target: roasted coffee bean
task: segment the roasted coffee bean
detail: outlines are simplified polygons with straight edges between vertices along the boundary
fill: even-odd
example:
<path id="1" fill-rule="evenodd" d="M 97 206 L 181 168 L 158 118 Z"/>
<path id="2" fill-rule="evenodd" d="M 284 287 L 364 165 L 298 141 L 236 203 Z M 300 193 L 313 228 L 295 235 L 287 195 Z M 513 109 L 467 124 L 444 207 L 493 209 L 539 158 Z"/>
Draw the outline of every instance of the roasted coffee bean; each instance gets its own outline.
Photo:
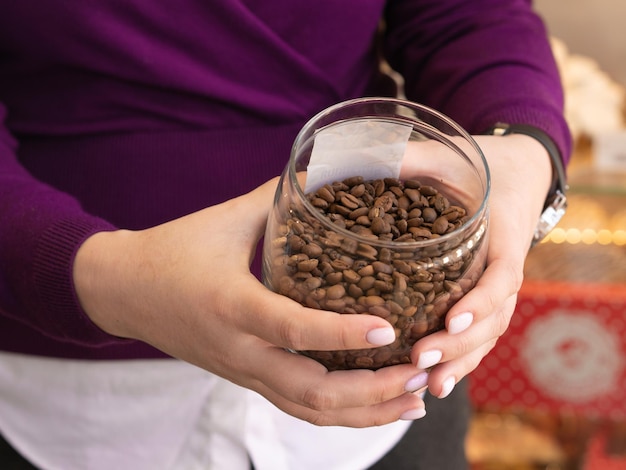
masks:
<path id="1" fill-rule="evenodd" d="M 345 294 L 346 292 L 344 286 L 341 284 L 335 284 L 327 289 L 326 292 L 326 296 L 328 299 L 335 300 L 342 298 Z"/>
<path id="2" fill-rule="evenodd" d="M 423 240 L 432 238 L 433 234 L 432 231 L 427 228 L 428 227 L 409 227 L 408 231 L 412 234 L 415 240 Z"/>
<path id="3" fill-rule="evenodd" d="M 343 271 L 343 278 L 346 282 L 350 284 L 355 284 L 357 283 L 361 280 L 361 276 L 356 272 L 351 269 L 347 269 Z"/>
<path id="4" fill-rule="evenodd" d="M 369 307 L 368 312 L 369 310 L 369 313 L 380 317 L 389 320 L 389 318 L 392 314 L 391 312 L 386 306 L 382 305 L 376 305 Z"/>
<path id="5" fill-rule="evenodd" d="M 407 242 L 414 241 L 414 238 L 412 234 L 410 233 L 404 233 L 404 234 L 399 236 L 396 239 L 397 242 Z"/>
<path id="6" fill-rule="evenodd" d="M 374 192 L 374 196 L 377 197 L 381 196 L 385 190 L 385 186 L 386 186 L 383 180 L 376 180 L 373 182 Z"/>
<path id="7" fill-rule="evenodd" d="M 302 250 L 306 244 L 306 243 L 300 236 L 293 234 L 292 234 L 287 237 L 286 238 L 285 242 L 289 244 L 290 249 L 295 252 L 297 252 L 302 251 Z"/>
<path id="8" fill-rule="evenodd" d="M 331 203 L 335 201 L 335 193 L 333 189 L 330 185 L 326 184 L 317 191 L 317 196 L 322 199 L 328 202 L 329 203 Z"/>
<path id="9" fill-rule="evenodd" d="M 398 220 L 395 226 L 397 227 L 399 233 L 395 239 L 398 241 L 402 235 L 406 234 L 408 227 L 408 223 L 406 219 L 400 219 L 402 220 Z"/>
<path id="10" fill-rule="evenodd" d="M 400 305 L 396 302 L 392 300 L 388 300 L 387 303 L 392 314 L 397 315 L 399 315 L 403 313 L 403 309 L 401 305 Z"/>
<path id="11" fill-rule="evenodd" d="M 378 252 L 375 247 L 360 243 L 357 249 L 357 254 L 362 257 L 368 260 L 376 260 L 377 258 Z"/>
<path id="12" fill-rule="evenodd" d="M 339 259 L 336 259 L 331 262 L 331 266 L 334 270 L 338 272 L 342 272 L 347 269 L 351 268 L 352 264 L 351 262 L 342 258 L 337 258 Z"/>
<path id="13" fill-rule="evenodd" d="M 424 224 L 425 220 L 421 217 L 414 217 L 407 220 L 406 221 L 406 225 L 407 229 L 409 228 L 420 227 Z"/>
<path id="14" fill-rule="evenodd" d="M 376 278 L 372 276 L 363 276 L 357 284 L 359 288 L 365 291 L 371 289 L 376 281 Z"/>
<path id="15" fill-rule="evenodd" d="M 374 289 L 381 293 L 388 293 L 393 291 L 394 289 L 394 285 L 392 282 L 381 280 L 376 280 L 373 286 Z"/>
<path id="16" fill-rule="evenodd" d="M 381 209 L 386 212 L 390 211 L 393 207 L 396 200 L 395 194 L 389 191 L 387 191 L 374 200 L 374 207 L 377 207 Z"/>
<path id="17" fill-rule="evenodd" d="M 393 357 L 393 351 L 389 348 L 379 348 L 375 353 L 373 357 L 374 364 L 385 364 L 389 362 Z"/>
<path id="18" fill-rule="evenodd" d="M 374 364 L 374 359 L 370 357 L 364 356 L 360 357 L 357 357 L 354 362 L 356 368 L 369 368 L 373 366 Z"/>
<path id="19" fill-rule="evenodd" d="M 468 219 L 466 209 L 448 199 L 433 186 L 425 185 L 416 180 L 403 181 L 393 178 L 365 181 L 360 175 L 323 186 L 305 197 L 337 230 L 330 230 L 318 221 L 312 222 L 297 218 L 298 209 L 294 207 L 275 239 L 271 241 L 272 284 L 277 292 L 309 307 L 343 313 L 375 315 L 385 319 L 395 327 L 396 339 L 391 345 L 371 349 L 340 351 L 306 351 L 302 353 L 319 361 L 330 370 L 353 368 L 377 369 L 385 366 L 410 362 L 410 349 L 418 339 L 445 327 L 445 316 L 450 307 L 475 285 L 478 275 L 467 277 L 478 243 L 458 255 L 453 244 L 449 249 L 451 255 L 442 263 L 431 258 L 439 255 L 436 248 L 415 248 L 413 242 L 432 239 L 454 231 Z M 341 229 L 348 230 L 357 236 L 347 236 Z M 380 244 L 394 242 L 394 248 Z M 407 250 L 401 248 L 406 241 Z"/>
<path id="20" fill-rule="evenodd" d="M 298 271 L 293 274 L 293 278 L 295 281 L 302 282 L 312 277 L 312 273 L 311 272 L 303 271 Z M 302 289 L 305 290 L 307 289 Z"/>
<path id="21" fill-rule="evenodd" d="M 408 289 L 408 283 L 407 278 L 409 277 L 398 272 L 394 273 L 394 284 L 391 286 L 398 292 L 404 292 Z"/>
<path id="22" fill-rule="evenodd" d="M 287 261 L 287 264 L 291 266 L 295 266 L 299 264 L 301 262 L 310 260 L 309 259 L 309 257 L 305 254 L 301 253 L 297 253 L 290 256 L 289 257 Z"/>
<path id="23" fill-rule="evenodd" d="M 392 274 L 393 272 L 393 267 L 388 264 L 381 261 L 374 261 L 372 264 L 375 273 L 379 273 Z"/>
<path id="24" fill-rule="evenodd" d="M 350 190 L 350 194 L 358 198 L 362 198 L 366 190 L 366 188 L 364 184 L 360 184 L 353 186 Z"/>
<path id="25" fill-rule="evenodd" d="M 356 240 L 349 238 L 345 238 L 341 243 L 341 249 L 345 252 L 351 255 L 351 256 L 355 254 L 358 248 L 358 243 Z M 346 258 L 344 259 L 350 266 L 355 261 L 351 258 Z"/>
<path id="26" fill-rule="evenodd" d="M 321 198 L 318 197 L 310 199 L 313 206 L 319 209 L 326 209 L 330 206 L 329 202 Z"/>
<path id="27" fill-rule="evenodd" d="M 406 218 L 406 215 L 405 215 L 411 204 L 411 203 L 410 199 L 405 195 L 403 195 L 398 198 L 397 202 L 398 212 L 398 219 Z"/>
<path id="28" fill-rule="evenodd" d="M 450 205 L 449 200 L 440 194 L 437 194 L 434 198 L 432 203 L 434 207 L 439 214 L 443 213 Z"/>
<path id="29" fill-rule="evenodd" d="M 362 215 L 355 219 L 355 223 L 358 225 L 365 227 L 369 227 L 371 225 L 371 221 L 369 217 L 366 215 Z"/>
<path id="30" fill-rule="evenodd" d="M 344 299 L 340 298 L 341 299 L 327 299 L 327 300 L 324 305 L 327 309 L 339 312 L 344 312 L 346 308 L 347 305 Z"/>
<path id="31" fill-rule="evenodd" d="M 370 229 L 365 225 L 355 225 L 351 227 L 350 226 L 350 231 L 362 237 L 375 239 L 376 237 Z"/>
<path id="32" fill-rule="evenodd" d="M 431 229 L 433 233 L 441 235 L 446 233 L 448 231 L 449 223 L 446 217 L 444 216 L 440 216 L 433 222 L 432 227 Z"/>
<path id="33" fill-rule="evenodd" d="M 346 227 L 345 218 L 342 214 L 334 213 L 329 215 L 329 220 L 331 221 L 337 226 L 341 228 L 345 228 Z"/>
<path id="34" fill-rule="evenodd" d="M 370 230 L 376 235 L 380 235 L 386 233 L 391 233 L 391 226 L 387 221 L 380 217 L 376 217 L 371 221 Z"/>
<path id="35" fill-rule="evenodd" d="M 379 254 L 379 261 L 380 261 L 387 264 L 391 264 L 392 262 L 393 253 L 392 252 L 389 248 L 384 247 L 380 249 Z"/>
<path id="36" fill-rule="evenodd" d="M 346 189 L 359 185 L 364 182 L 364 178 L 361 176 L 355 176 L 344 179 L 343 182 L 347 187 Z"/>
<path id="37" fill-rule="evenodd" d="M 317 258 L 323 253 L 323 249 L 318 244 L 314 243 L 309 243 L 304 245 L 301 249 L 302 253 L 306 254 L 309 258 Z"/>
<path id="38" fill-rule="evenodd" d="M 434 196 L 438 194 L 438 190 L 435 188 L 431 186 L 426 185 L 422 185 L 421 187 L 420 185 L 420 191 L 423 195 L 428 196 Z"/>
<path id="39" fill-rule="evenodd" d="M 293 278 L 289 276 L 284 276 L 282 277 L 281 277 L 278 283 L 278 289 L 279 293 L 285 295 L 292 290 L 295 286 L 295 282 Z"/>
<path id="40" fill-rule="evenodd" d="M 438 215 L 436 210 L 432 207 L 425 207 L 421 212 L 421 217 L 423 221 L 428 223 L 432 223 L 436 220 Z"/>
<path id="41" fill-rule="evenodd" d="M 377 295 L 369 295 L 363 297 L 358 300 L 358 304 L 359 303 L 366 306 L 367 307 L 379 306 L 384 304 L 385 303 L 385 299 Z"/>
<path id="42" fill-rule="evenodd" d="M 404 194 L 403 190 L 398 186 L 393 186 L 389 188 L 389 190 L 396 198 L 396 205 L 397 203 L 397 198 L 402 197 Z"/>
<path id="43" fill-rule="evenodd" d="M 357 299 L 364 295 L 364 293 L 362 289 L 356 284 L 349 284 L 347 294 L 353 298 L 357 298 Z"/>
<path id="44" fill-rule="evenodd" d="M 321 278 L 317 277 L 309 277 L 303 282 L 303 286 L 305 287 L 307 291 L 313 291 L 313 290 L 318 288 L 322 286 L 323 281 Z"/>
<path id="45" fill-rule="evenodd" d="M 376 273 L 372 264 L 367 264 L 369 265 L 361 267 L 357 272 L 360 275 L 364 277 L 367 276 L 372 276 Z"/>
<path id="46" fill-rule="evenodd" d="M 301 261 L 297 263 L 298 270 L 301 272 L 309 272 L 316 268 L 318 264 L 318 260 L 316 259 L 306 259 L 308 260 Z"/>
<path id="47" fill-rule="evenodd" d="M 412 271 L 411 265 L 407 262 L 402 260 L 393 260 L 393 265 L 396 271 L 394 274 L 400 273 L 405 275 L 406 276 L 407 276 L 411 275 Z"/>
<path id="48" fill-rule="evenodd" d="M 368 216 L 370 210 L 368 207 L 364 206 L 356 209 L 349 214 L 349 219 L 354 220 L 358 222 L 359 224 L 358 219 L 364 217 L 366 218 L 361 220 L 363 220 L 367 219 L 369 222 L 370 218 Z"/>
<path id="49" fill-rule="evenodd" d="M 404 193 L 407 198 L 413 203 L 418 202 L 420 201 L 422 196 L 419 190 L 415 188 L 407 188 Z"/>

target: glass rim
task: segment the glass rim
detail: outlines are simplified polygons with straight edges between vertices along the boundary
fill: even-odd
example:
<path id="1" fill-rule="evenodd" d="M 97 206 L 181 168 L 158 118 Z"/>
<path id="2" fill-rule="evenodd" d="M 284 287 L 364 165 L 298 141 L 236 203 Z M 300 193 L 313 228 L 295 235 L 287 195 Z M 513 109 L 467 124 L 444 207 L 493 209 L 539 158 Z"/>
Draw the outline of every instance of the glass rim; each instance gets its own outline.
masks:
<path id="1" fill-rule="evenodd" d="M 365 97 L 342 101 L 324 109 L 309 119 L 296 136 L 291 151 L 288 167 L 288 177 L 293 183 L 299 198 L 310 213 L 325 227 L 361 243 L 365 243 L 382 248 L 389 248 L 398 249 L 425 248 L 434 245 L 438 245 L 456 237 L 477 222 L 486 213 L 491 189 L 491 177 L 488 163 L 481 149 L 473 137 L 460 125 L 444 114 L 430 107 L 404 99 L 383 97 Z M 363 236 L 335 224 L 330 220 L 310 202 L 298 180 L 295 165 L 298 154 L 298 149 L 324 127 L 317 129 L 304 141 L 304 136 L 309 133 L 311 128 L 323 117 L 343 108 L 360 104 L 374 104 L 377 103 L 391 104 L 427 113 L 439 119 L 454 130 L 469 143 L 478 156 L 483 168 L 485 177 L 483 199 L 474 214 L 461 225 L 450 232 L 440 236 L 424 240 L 402 241 L 376 239 Z M 467 159 L 467 153 L 452 144 L 443 143 L 456 152 L 461 151 Z M 423 123 L 425 127 L 443 132 L 429 124 Z M 405 124 L 409 118 L 408 116 L 399 116 Z M 394 116 L 380 116 L 381 119 L 394 119 Z M 410 123 L 415 127 L 416 121 L 411 116 Z M 369 116 L 362 116 L 354 119 L 366 118 Z M 472 159 L 470 163 L 474 166 Z"/>

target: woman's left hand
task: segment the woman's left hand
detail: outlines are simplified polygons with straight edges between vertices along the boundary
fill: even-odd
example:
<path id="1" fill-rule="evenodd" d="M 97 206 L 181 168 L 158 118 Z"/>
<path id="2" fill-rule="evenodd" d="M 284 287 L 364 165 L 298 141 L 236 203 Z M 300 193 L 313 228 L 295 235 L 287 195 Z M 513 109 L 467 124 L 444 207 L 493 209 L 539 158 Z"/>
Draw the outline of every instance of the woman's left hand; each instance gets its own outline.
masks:
<path id="1" fill-rule="evenodd" d="M 488 249 L 486 270 L 475 287 L 452 307 L 446 318 L 446 329 L 419 340 L 412 349 L 412 360 L 418 369 L 431 369 L 428 382 L 429 390 L 433 395 L 443 398 L 449 394 L 460 380 L 474 370 L 494 346 L 499 337 L 506 331 L 514 311 L 518 292 L 522 284 L 524 263 L 530 246 L 534 231 L 543 207 L 552 176 L 551 164 L 545 148 L 533 138 L 525 135 L 474 136 L 489 164 L 491 175 L 491 186 Z"/>

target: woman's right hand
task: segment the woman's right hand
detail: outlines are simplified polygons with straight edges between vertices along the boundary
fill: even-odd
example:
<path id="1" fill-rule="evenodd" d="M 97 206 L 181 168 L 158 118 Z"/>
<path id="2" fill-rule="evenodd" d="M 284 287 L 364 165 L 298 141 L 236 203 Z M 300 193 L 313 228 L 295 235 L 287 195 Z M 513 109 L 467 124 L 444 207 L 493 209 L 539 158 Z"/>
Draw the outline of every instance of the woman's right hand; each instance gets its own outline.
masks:
<path id="1" fill-rule="evenodd" d="M 368 315 L 342 315 L 307 308 L 264 287 L 250 271 L 250 262 L 263 232 L 277 183 L 275 179 L 245 195 L 158 226 L 140 231 L 100 232 L 88 238 L 78 251 L 74 267 L 74 281 L 81 305 L 94 323 L 111 335 L 144 341 L 172 356 L 196 365 L 237 384 L 258 392 L 285 412 L 314 424 L 359 427 L 381 425 L 401 419 L 414 419 L 423 416 L 424 403 L 415 391 L 425 385 L 426 375 L 410 364 L 389 367 L 374 371 L 363 370 L 330 372 L 313 360 L 284 350 L 325 350 L 369 348 L 390 343 L 394 340 L 393 328 L 383 319 Z"/>

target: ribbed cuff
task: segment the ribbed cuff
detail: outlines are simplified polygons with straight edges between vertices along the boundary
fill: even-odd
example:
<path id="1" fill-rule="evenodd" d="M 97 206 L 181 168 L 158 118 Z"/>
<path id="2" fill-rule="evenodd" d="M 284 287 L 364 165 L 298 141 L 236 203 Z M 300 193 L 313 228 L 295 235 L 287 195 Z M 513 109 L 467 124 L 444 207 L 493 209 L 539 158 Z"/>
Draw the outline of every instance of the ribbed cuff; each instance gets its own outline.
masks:
<path id="1" fill-rule="evenodd" d="M 114 230 L 112 225 L 98 218 L 73 220 L 64 219 L 55 223 L 43 232 L 33 261 L 33 277 L 36 290 L 34 301 L 40 314 L 40 325 L 45 328 L 44 333 L 71 342 L 93 346 L 103 345 L 123 341 L 103 331 L 91 321 L 82 308 L 76 294 L 73 279 L 73 265 L 77 250 L 88 237 L 98 232 Z"/>

